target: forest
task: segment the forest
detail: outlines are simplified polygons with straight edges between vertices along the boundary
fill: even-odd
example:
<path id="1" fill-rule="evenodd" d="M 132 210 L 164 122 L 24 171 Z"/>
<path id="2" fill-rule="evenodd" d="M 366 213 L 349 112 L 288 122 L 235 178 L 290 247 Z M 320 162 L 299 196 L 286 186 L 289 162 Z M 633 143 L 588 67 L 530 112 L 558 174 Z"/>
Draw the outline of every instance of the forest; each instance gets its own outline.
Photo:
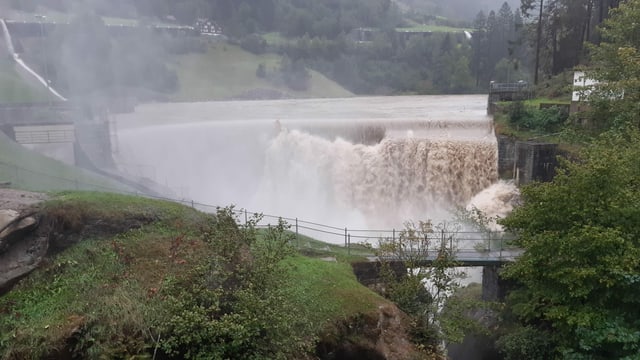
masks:
<path id="1" fill-rule="evenodd" d="M 121 79 L 120 87 L 137 83 L 154 91 L 172 92 L 180 85 L 164 59 L 173 51 L 203 51 L 203 45 L 190 43 L 179 48 L 169 39 L 153 38 L 154 34 L 142 34 L 134 41 L 108 40 L 97 17 L 134 17 L 151 22 L 171 22 L 190 25 L 201 19 L 214 20 L 231 41 L 254 53 L 274 52 L 285 57 L 283 71 L 295 67 L 294 76 L 305 78 L 304 68 L 317 70 L 355 94 L 429 94 L 486 92 L 490 81 L 505 82 L 527 81 L 537 83 L 588 61 L 586 43 L 597 44 L 601 39 L 596 27 L 607 17 L 608 11 L 618 5 L 618 0 L 543 1 L 524 0 L 512 7 L 507 1 L 494 10 L 480 10 L 475 16 L 466 18 L 448 18 L 437 14 L 446 14 L 460 8 L 459 0 L 449 5 L 438 1 L 342 0 L 313 1 L 309 0 L 194 0 L 172 1 L 132 0 L 78 2 L 74 0 L 30 0 L 26 1 L 10 1 L 12 8 L 27 11 L 46 8 L 75 14 L 74 27 L 68 34 L 55 34 L 57 43 L 64 43 L 69 50 L 66 58 L 87 53 L 87 48 L 97 50 L 88 57 L 112 58 L 113 79 Z M 65 71 L 61 55 L 49 59 L 51 69 Z M 111 79 L 97 79 L 96 87 L 116 86 Z M 103 69 L 102 62 L 86 62 L 89 72 L 97 66 Z M 359 29 L 368 32 L 366 42 L 355 35 Z M 59 88 L 70 88 L 61 75 L 57 80 Z M 86 41 L 96 43 L 73 47 L 83 35 Z M 294 88 L 304 87 L 304 81 L 290 81 Z M 146 47 L 131 51 L 136 43 L 144 43 Z M 119 59 L 106 52 L 129 55 Z M 140 71 L 140 64 L 151 64 Z M 77 30 L 82 27 L 82 36 Z"/>

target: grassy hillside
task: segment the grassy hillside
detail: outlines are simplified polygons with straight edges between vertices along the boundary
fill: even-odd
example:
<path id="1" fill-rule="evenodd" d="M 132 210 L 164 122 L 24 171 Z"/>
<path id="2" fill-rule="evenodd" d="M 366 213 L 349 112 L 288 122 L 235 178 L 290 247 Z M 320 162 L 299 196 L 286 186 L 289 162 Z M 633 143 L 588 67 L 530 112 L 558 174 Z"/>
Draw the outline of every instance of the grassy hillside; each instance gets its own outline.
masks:
<path id="1" fill-rule="evenodd" d="M 264 64 L 268 71 L 278 66 L 280 59 L 279 55 L 271 54 L 255 55 L 245 51 L 236 46 L 220 42 L 212 45 L 205 54 L 192 54 L 175 56 L 173 60 L 173 68 L 177 71 L 180 83 L 180 91 L 172 97 L 177 101 L 199 101 L 227 99 L 255 89 L 272 89 L 284 92 L 295 97 L 342 97 L 351 96 L 351 93 L 319 73 L 311 71 L 312 77 L 308 91 L 295 91 L 282 86 L 277 86 L 267 80 L 256 76 L 256 70 L 260 64 Z"/>
<path id="2" fill-rule="evenodd" d="M 79 243 L 56 255 L 0 299 L 0 358 L 59 358 L 63 356 L 150 359 L 152 354 L 191 357 L 204 349 L 214 358 L 217 351 L 227 351 L 221 357 L 247 358 L 261 350 L 262 358 L 277 358 L 280 351 L 289 358 L 314 358 L 312 346 L 319 333 L 354 317 L 376 326 L 378 307 L 389 303 L 357 282 L 348 263 L 325 261 L 300 255 L 276 233 L 264 233 L 253 241 L 252 229 L 240 229 L 229 223 L 222 212 L 213 217 L 173 203 L 102 193 L 63 193 L 43 206 L 44 218 L 53 218 L 70 233 L 74 231 L 93 234 L 78 239 Z M 233 271 L 220 262 L 233 259 Z M 81 230 L 85 224 L 99 224 L 94 228 Z M 352 335 L 350 344 L 356 344 L 358 335 Z"/>
<path id="3" fill-rule="evenodd" d="M 39 87 L 35 88 L 24 81 L 19 75 L 14 68 L 14 64 L 10 61 L 3 58 L 0 62 L 0 104 L 30 102 L 41 102 L 49 100 L 49 95 L 44 87 Z M 4 44 L 0 42 L 0 46 L 4 46 Z"/>
<path id="4" fill-rule="evenodd" d="M 113 180 L 80 168 L 74 167 L 29 150 L 14 142 L 0 131 L 0 182 L 11 182 L 11 187 L 25 190 L 46 191 L 70 189 L 85 190 L 120 191 L 133 191 L 133 190 Z"/>

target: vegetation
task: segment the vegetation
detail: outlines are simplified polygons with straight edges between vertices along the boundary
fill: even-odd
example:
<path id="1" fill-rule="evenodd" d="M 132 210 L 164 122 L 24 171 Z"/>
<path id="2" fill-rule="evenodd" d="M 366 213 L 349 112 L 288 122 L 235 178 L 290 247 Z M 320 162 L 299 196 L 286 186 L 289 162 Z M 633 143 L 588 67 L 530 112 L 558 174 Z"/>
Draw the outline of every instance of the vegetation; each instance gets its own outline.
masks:
<path id="1" fill-rule="evenodd" d="M 529 105 L 525 105 L 522 101 L 515 101 L 507 104 L 507 116 L 511 126 L 520 129 L 528 130 L 544 134 L 556 132 L 566 125 L 568 117 L 568 107 L 561 108 L 557 106 L 551 106 L 547 108 L 536 108 Z"/>
<path id="2" fill-rule="evenodd" d="M 593 71 L 588 73 L 602 83 L 594 89 L 589 99 L 592 104 L 591 123 L 593 130 L 598 131 L 630 125 L 636 128 L 640 128 L 640 71 L 640 40 L 638 36 L 638 20 L 640 16 L 640 2 L 634 0 L 621 3 L 619 8 L 612 11 L 610 20 L 606 22 L 602 32 L 603 42 L 598 46 L 592 47 Z"/>
<path id="3" fill-rule="evenodd" d="M 508 268 L 508 277 L 522 284 L 510 297 L 513 312 L 526 324 L 532 324 L 555 344 L 557 356 L 598 359 L 621 358 L 639 353 L 640 339 L 634 335 L 639 330 L 636 276 L 640 267 L 638 260 L 640 227 L 638 221 L 640 214 L 636 205 L 640 197 L 635 181 L 640 177 L 640 169 L 637 165 L 640 146 L 640 138 L 636 129 L 625 134 L 607 135 L 583 151 L 580 163 L 567 163 L 552 183 L 536 185 L 522 189 L 524 205 L 516 209 L 503 223 L 509 229 L 516 232 L 518 239 L 516 244 L 527 250 L 520 259 Z"/>
<path id="4" fill-rule="evenodd" d="M 406 228 L 400 232 L 397 238 L 382 239 L 377 253 L 382 259 L 389 258 L 399 259 L 408 270 L 406 276 L 398 278 L 386 262 L 382 270 L 385 281 L 385 295 L 397 304 L 399 308 L 410 316 L 412 327 L 411 331 L 414 341 L 422 345 L 427 353 L 438 354 L 441 342 L 462 342 L 465 333 L 471 329 L 477 330 L 482 327 L 466 315 L 465 311 L 477 305 L 477 301 L 472 305 L 472 299 L 461 295 L 452 297 L 460 288 L 460 281 L 465 274 L 457 270 L 455 259 L 456 248 L 453 244 L 457 241 L 456 234 L 459 230 L 460 225 L 442 224 L 435 226 L 430 222 L 406 223 Z M 429 258 L 434 258 L 433 262 L 427 266 L 422 261 Z"/>
<path id="5" fill-rule="evenodd" d="M 246 226 L 237 224 L 231 209 L 220 209 L 213 217 L 173 203 L 102 193 L 72 193 L 62 193 L 44 205 L 43 215 L 65 229 L 65 234 L 81 231 L 92 236 L 52 257 L 46 264 L 22 281 L 0 299 L 0 356 L 7 359 L 71 356 L 75 357 L 148 358 L 159 356 L 166 358 L 303 358 L 309 356 L 319 335 L 341 324 L 343 320 L 376 312 L 386 301 L 357 282 L 348 263 L 330 262 L 297 255 L 294 246 L 293 236 L 282 222 L 268 229 L 258 231 L 254 226 L 256 219 L 249 219 Z M 89 229 L 98 219 L 103 231 Z"/>
<path id="6" fill-rule="evenodd" d="M 607 17 L 610 9 L 615 8 L 620 4 L 620 0 L 581 0 L 577 1 L 571 0 L 550 1 L 538 0 L 521 0 L 521 9 L 525 18 L 532 20 L 528 23 L 530 43 L 535 53 L 534 62 L 535 83 L 544 76 L 558 74 L 579 64 L 584 58 L 584 47 L 586 43 L 597 43 L 601 40 L 596 29 Z"/>
<path id="7" fill-rule="evenodd" d="M 508 268 L 505 275 L 519 284 L 509 297 L 506 312 L 516 320 L 516 326 L 499 340 L 498 344 L 506 358 L 617 359 L 634 359 L 640 351 L 638 296 L 640 213 L 637 204 L 640 199 L 638 158 L 640 154 L 639 115 L 635 93 L 637 85 L 637 61 L 631 61 L 640 47 L 640 43 L 626 35 L 640 15 L 640 1 L 630 0 L 620 5 L 605 23 L 604 42 L 592 50 L 597 68 L 592 75 L 603 83 L 591 95 L 593 109 L 585 120 L 592 125 L 583 129 L 583 147 L 574 163 L 565 162 L 552 183 L 536 184 L 522 188 L 523 204 L 504 220 L 503 224 L 518 236 L 516 244 L 526 250 L 524 254 Z M 627 88 L 632 90 L 627 99 Z M 549 351 L 540 351 L 543 345 Z"/>

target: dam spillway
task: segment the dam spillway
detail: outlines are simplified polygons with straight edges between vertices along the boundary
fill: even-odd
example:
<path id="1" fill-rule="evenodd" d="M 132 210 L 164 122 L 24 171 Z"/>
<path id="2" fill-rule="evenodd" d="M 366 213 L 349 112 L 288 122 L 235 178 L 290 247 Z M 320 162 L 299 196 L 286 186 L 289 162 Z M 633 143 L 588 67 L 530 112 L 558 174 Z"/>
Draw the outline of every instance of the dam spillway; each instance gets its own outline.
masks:
<path id="1" fill-rule="evenodd" d="M 224 206 L 232 204 L 258 212 L 305 219 L 331 225 L 370 228 L 401 226 L 403 222 L 443 218 L 455 207 L 465 206 L 473 197 L 497 182 L 497 142 L 493 132 L 492 119 L 486 115 L 486 97 L 482 95 L 444 96 L 363 97 L 328 99 L 151 104 L 139 106 L 134 113 L 118 115 L 114 120 L 117 128 L 115 160 L 123 171 L 148 178 L 169 188 L 177 196 L 208 204 Z"/>

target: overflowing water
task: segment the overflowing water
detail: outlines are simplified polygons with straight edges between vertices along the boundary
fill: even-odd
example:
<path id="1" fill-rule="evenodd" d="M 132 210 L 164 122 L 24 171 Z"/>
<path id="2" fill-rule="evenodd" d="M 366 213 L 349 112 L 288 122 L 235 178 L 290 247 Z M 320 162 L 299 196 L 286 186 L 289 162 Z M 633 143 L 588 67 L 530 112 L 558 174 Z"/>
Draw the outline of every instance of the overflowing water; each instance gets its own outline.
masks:
<path id="1" fill-rule="evenodd" d="M 466 207 L 473 198 L 475 207 L 491 209 L 492 213 L 503 214 L 500 209 L 510 206 L 504 200 L 513 187 L 505 184 L 497 185 L 497 145 L 490 118 L 486 116 L 486 97 L 479 96 L 370 97 L 365 98 L 198 103 L 194 104 L 157 104 L 140 106 L 135 113 L 117 116 L 118 138 L 116 159 L 123 170 L 164 184 L 178 196 L 213 205 L 233 204 L 255 211 L 307 220 L 339 227 L 362 228 L 399 228 L 407 220 L 447 219 L 455 207 Z"/>

